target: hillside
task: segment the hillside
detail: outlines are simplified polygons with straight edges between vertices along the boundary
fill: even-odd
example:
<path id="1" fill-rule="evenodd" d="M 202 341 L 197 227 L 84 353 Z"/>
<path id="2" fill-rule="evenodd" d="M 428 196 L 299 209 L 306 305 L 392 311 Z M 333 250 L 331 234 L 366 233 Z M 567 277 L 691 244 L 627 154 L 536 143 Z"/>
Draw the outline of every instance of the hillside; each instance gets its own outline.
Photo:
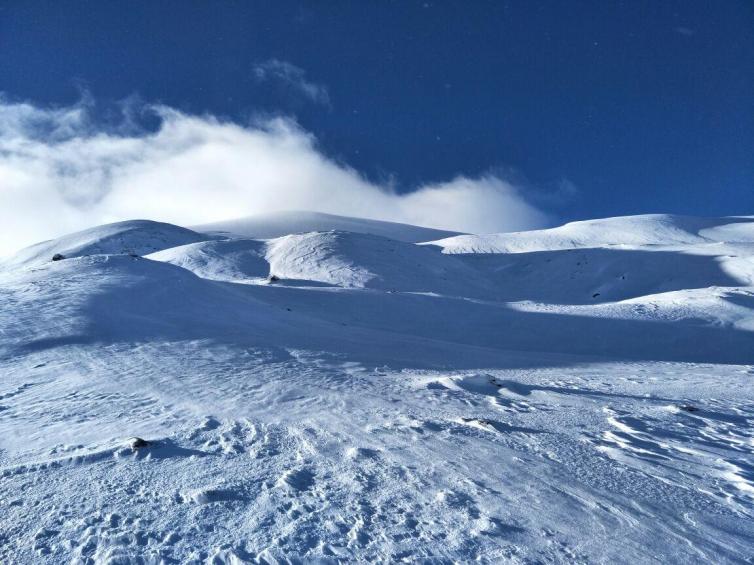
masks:
<path id="1" fill-rule="evenodd" d="M 140 220 L 97 227 L 30 247 L 0 265 L 0 434 L 1 562 L 18 555 L 26 562 L 162 563 L 407 562 L 744 562 L 751 556 L 754 525 L 754 217 L 700 218 L 653 215 L 577 222 L 549 230 L 487 235 L 455 235 L 419 227 L 318 214 L 291 213 L 188 228 Z"/>
<path id="2" fill-rule="evenodd" d="M 552 229 L 485 235 L 459 235 L 432 242 L 448 253 L 514 253 L 617 246 L 681 245 L 711 243 L 754 243 L 754 217 L 702 218 L 656 214 L 654 215 L 632 216 L 574 222 Z"/>
<path id="3" fill-rule="evenodd" d="M 229 236 L 262 239 L 270 239 L 292 234 L 329 231 L 343 231 L 387 237 L 394 240 L 414 243 L 455 236 L 457 233 L 399 223 L 341 216 L 316 212 L 293 211 L 274 213 L 203 225 L 195 227 L 196 231 L 221 234 Z"/>

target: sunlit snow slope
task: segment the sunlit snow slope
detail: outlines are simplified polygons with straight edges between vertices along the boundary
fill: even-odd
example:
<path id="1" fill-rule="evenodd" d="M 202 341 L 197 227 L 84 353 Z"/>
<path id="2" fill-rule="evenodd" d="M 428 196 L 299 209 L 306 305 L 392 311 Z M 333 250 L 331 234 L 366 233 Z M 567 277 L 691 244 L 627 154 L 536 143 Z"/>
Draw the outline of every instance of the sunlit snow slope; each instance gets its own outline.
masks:
<path id="1" fill-rule="evenodd" d="M 469 562 L 497 563 L 648 562 L 746 562 L 754 553 L 754 217 L 708 219 L 655 215 L 577 222 L 549 230 L 491 235 L 459 235 L 418 227 L 311 213 L 288 213 L 192 228 L 139 220 L 97 227 L 25 249 L 0 265 L 0 563 Z M 147 446 L 131 447 L 130 436 L 145 438 Z"/>
<path id="2" fill-rule="evenodd" d="M 399 241 L 411 242 L 413 243 L 454 236 L 459 234 L 452 232 L 398 223 L 340 216 L 315 212 L 294 211 L 273 213 L 260 216 L 253 216 L 236 220 L 203 225 L 194 228 L 205 233 L 217 233 L 232 237 L 241 237 L 267 239 L 298 233 L 335 230 L 382 236 Z"/>

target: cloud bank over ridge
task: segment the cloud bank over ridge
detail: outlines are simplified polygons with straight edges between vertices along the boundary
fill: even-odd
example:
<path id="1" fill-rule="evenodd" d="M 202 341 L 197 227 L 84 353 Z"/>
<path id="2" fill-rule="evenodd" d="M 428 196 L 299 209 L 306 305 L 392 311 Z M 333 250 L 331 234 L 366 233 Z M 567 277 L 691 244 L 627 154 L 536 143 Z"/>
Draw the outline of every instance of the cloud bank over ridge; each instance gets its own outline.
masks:
<path id="1" fill-rule="evenodd" d="M 370 182 L 353 169 L 329 159 L 318 150 L 315 138 L 289 119 L 277 118 L 260 123 L 243 125 L 207 116 L 189 115 L 165 106 L 146 107 L 160 120 L 157 127 L 147 131 L 134 126 L 125 110 L 118 127 L 105 127 L 94 118 L 88 101 L 70 107 L 43 108 L 27 103 L 11 103 L 0 98 L 0 255 L 6 255 L 23 246 L 101 223 L 140 218 L 190 225 L 286 210 L 306 210 L 409 223 L 452 230 L 483 233 L 525 229 L 544 226 L 548 217 L 526 201 L 517 188 L 494 175 L 471 178 L 460 176 L 443 183 L 422 186 L 400 195 L 390 187 Z"/>

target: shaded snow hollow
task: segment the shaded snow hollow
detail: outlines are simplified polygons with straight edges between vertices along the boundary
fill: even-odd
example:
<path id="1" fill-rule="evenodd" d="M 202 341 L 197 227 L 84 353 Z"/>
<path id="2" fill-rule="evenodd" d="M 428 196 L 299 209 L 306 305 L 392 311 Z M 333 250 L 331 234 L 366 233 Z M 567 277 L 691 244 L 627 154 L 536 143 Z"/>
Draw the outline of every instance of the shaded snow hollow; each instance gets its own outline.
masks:
<path id="1" fill-rule="evenodd" d="M 412 226 L 310 213 L 289 213 L 188 229 L 142 219 L 97 227 L 33 246 L 0 264 L 0 498 L 0 561 L 9 563 L 312 562 L 719 562 L 744 562 L 754 554 L 754 386 L 754 217 L 700 218 L 652 215 L 577 222 L 549 230 L 489 235 L 460 235 Z"/>

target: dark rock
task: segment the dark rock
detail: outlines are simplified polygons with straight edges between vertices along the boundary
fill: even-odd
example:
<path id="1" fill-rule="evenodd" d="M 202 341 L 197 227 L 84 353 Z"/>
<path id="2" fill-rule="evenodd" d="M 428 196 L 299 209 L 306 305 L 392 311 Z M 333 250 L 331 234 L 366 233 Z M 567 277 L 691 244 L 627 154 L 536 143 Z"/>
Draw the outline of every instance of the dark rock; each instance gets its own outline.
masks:
<path id="1" fill-rule="evenodd" d="M 52 261 L 59 261 L 65 259 L 65 256 L 59 253 L 53 254 Z"/>
<path id="2" fill-rule="evenodd" d="M 129 441 L 129 446 L 133 451 L 149 446 L 149 442 L 141 438 L 137 437 L 132 437 Z"/>
<path id="3" fill-rule="evenodd" d="M 681 405 L 680 404 L 679 409 L 688 412 L 696 412 L 700 409 L 692 405 Z"/>
<path id="4" fill-rule="evenodd" d="M 268 282 L 274 283 L 280 280 L 276 275 L 271 274 L 268 278 Z"/>

